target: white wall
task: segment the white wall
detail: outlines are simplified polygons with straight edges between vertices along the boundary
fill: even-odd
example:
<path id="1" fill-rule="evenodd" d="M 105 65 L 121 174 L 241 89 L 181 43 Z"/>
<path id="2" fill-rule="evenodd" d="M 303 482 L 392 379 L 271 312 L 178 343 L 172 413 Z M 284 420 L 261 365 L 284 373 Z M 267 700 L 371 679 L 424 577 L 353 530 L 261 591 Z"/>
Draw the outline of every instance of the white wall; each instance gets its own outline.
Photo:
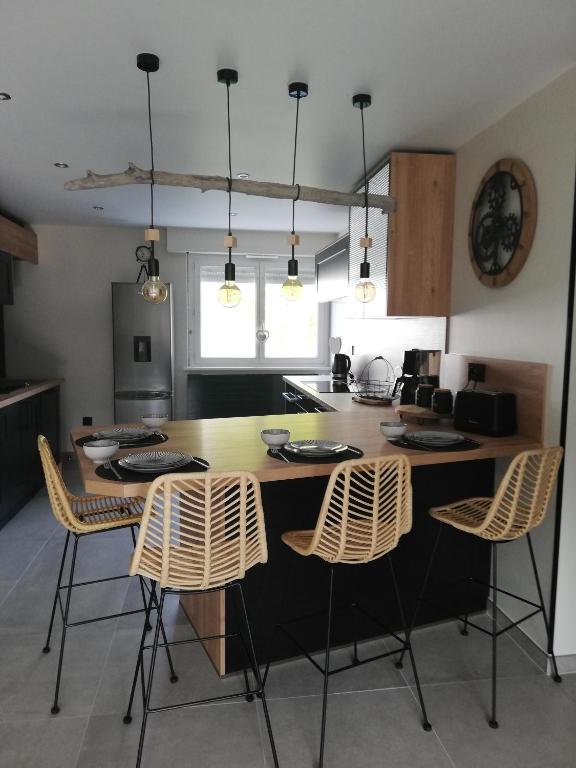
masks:
<path id="1" fill-rule="evenodd" d="M 111 281 L 136 281 L 139 266 L 134 257 L 135 248 L 143 243 L 142 228 L 104 227 L 38 226 L 39 265 L 17 262 L 15 276 L 15 304 L 5 308 L 6 362 L 8 375 L 12 377 L 47 378 L 65 378 L 61 397 L 63 446 L 69 451 L 68 433 L 71 428 L 80 424 L 83 416 L 93 416 L 94 424 L 113 423 L 113 374 Z M 166 254 L 163 240 L 157 250 L 162 278 L 172 284 L 172 299 L 174 303 L 175 397 L 175 416 L 184 418 L 186 405 L 186 386 L 185 375 L 187 334 L 186 311 L 186 254 Z"/>
<path id="2" fill-rule="evenodd" d="M 548 363 L 551 367 L 548 400 L 547 442 L 558 443 L 561 400 L 574 184 L 576 141 L 576 69 L 573 69 L 519 106 L 458 150 L 452 300 L 452 316 L 449 326 L 449 351 Z M 502 157 L 518 157 L 526 162 L 534 175 L 538 197 L 538 222 L 532 251 L 521 273 L 509 286 L 497 289 L 486 288 L 476 279 L 469 262 L 467 236 L 470 207 L 479 182 L 490 165 Z M 503 586 L 520 593 L 527 588 L 530 565 L 524 540 L 501 547 L 501 575 Z M 553 523 L 553 506 L 546 522 L 535 534 L 536 553 L 539 560 L 547 595 L 550 587 Z M 573 604 L 570 619 L 559 621 L 556 639 L 557 653 L 576 653 L 576 609 Z M 567 550 L 576 539 L 576 510 L 568 495 L 565 506 L 563 532 Z M 540 617 L 523 626 L 534 640 L 545 648 L 545 636 Z M 518 617 L 519 609 L 507 599 L 502 606 L 514 618 Z M 574 468 L 574 452 L 566 456 L 566 469 Z M 576 584 L 576 573 L 571 573 L 571 595 Z M 561 570 L 561 589 L 566 574 Z"/>

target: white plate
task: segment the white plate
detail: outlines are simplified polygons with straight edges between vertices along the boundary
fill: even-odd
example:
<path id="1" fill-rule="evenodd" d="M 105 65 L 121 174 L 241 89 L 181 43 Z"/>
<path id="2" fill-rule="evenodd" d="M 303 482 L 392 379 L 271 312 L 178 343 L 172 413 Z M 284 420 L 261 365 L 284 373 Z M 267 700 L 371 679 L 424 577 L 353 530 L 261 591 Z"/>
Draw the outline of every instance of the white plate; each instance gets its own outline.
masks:
<path id="1" fill-rule="evenodd" d="M 150 470 L 175 466 L 180 466 L 189 462 L 192 460 L 192 456 L 188 454 L 180 452 L 160 451 L 151 451 L 147 452 L 130 454 L 121 459 L 124 466 L 131 468 L 150 469 Z"/>
<path id="2" fill-rule="evenodd" d="M 419 431 L 417 432 L 409 432 L 405 434 L 405 439 L 419 444 L 430 446 L 436 446 L 440 447 L 459 444 L 465 440 L 464 436 L 457 433 L 430 431 Z"/>
<path id="3" fill-rule="evenodd" d="M 147 438 L 154 434 L 154 430 L 145 427 L 125 428 L 120 427 L 114 429 L 97 432 L 93 434 L 93 437 L 100 439 L 113 439 L 119 441 L 129 441 L 142 440 Z"/>
<path id="4" fill-rule="evenodd" d="M 338 442 L 327 440 L 299 440 L 286 443 L 284 449 L 300 455 L 321 456 L 330 456 L 343 451 L 347 449 L 347 446 Z"/>

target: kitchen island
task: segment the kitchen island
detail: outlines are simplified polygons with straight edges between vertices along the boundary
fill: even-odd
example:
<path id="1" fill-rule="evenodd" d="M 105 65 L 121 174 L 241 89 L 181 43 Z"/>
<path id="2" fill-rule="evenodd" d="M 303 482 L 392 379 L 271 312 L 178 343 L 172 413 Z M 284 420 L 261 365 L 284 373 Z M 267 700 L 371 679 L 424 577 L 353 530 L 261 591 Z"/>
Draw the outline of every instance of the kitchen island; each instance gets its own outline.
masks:
<path id="1" fill-rule="evenodd" d="M 327 568 L 318 558 L 299 558 L 279 540 L 283 530 L 314 528 L 328 478 L 335 464 L 287 463 L 268 456 L 259 434 L 262 428 L 283 427 L 290 430 L 292 439 L 333 439 L 361 448 L 366 458 L 398 453 L 400 449 L 389 444 L 379 431 L 379 421 L 393 415 L 392 409 L 367 407 L 359 411 L 170 422 L 162 427 L 169 439 L 162 448 L 186 451 L 209 461 L 213 471 L 248 470 L 261 481 L 269 552 L 268 564 L 255 567 L 246 574 L 245 588 L 260 657 L 266 651 L 270 626 L 276 621 L 278 604 L 282 602 L 283 618 L 314 612 L 323 607 L 326 593 Z M 481 446 L 469 451 L 441 452 L 402 449 L 413 466 L 413 530 L 402 538 L 394 556 L 406 612 L 411 613 L 429 555 L 434 524 L 427 514 L 428 507 L 472 495 L 491 496 L 494 482 L 493 458 L 510 457 L 521 451 L 540 446 L 538 439 L 519 435 L 503 438 L 480 438 Z M 340 566 L 337 570 L 338 605 L 361 594 L 363 603 L 372 613 L 384 615 L 396 628 L 399 623 L 382 559 L 360 567 Z M 228 629 L 233 611 L 224 592 L 183 598 L 182 605 L 198 632 L 206 636 Z M 444 535 L 437 576 L 451 580 L 468 576 L 470 557 L 466 536 L 455 530 Z M 97 476 L 92 462 L 75 446 L 86 491 L 118 496 L 146 495 L 147 482 L 128 483 L 108 481 Z M 235 643 L 218 640 L 204 644 L 219 674 L 240 668 L 242 660 Z M 355 624 L 343 613 L 335 628 L 335 643 L 350 641 L 353 625 L 359 639 L 382 635 L 382 628 L 365 618 Z M 420 624 L 441 620 L 454 614 L 453 595 L 445 590 L 440 604 L 420 611 Z M 309 622 L 302 629 L 305 646 L 313 650 L 323 647 L 324 633 L 322 622 Z M 489 550 L 479 541 L 474 559 L 474 574 L 485 581 L 489 564 Z M 281 659 L 296 655 L 296 649 L 279 635 L 273 641 L 272 658 Z M 485 591 L 475 594 L 472 609 L 481 610 L 485 605 Z M 90 433 L 94 429 L 84 428 L 72 432 L 73 441 Z"/>

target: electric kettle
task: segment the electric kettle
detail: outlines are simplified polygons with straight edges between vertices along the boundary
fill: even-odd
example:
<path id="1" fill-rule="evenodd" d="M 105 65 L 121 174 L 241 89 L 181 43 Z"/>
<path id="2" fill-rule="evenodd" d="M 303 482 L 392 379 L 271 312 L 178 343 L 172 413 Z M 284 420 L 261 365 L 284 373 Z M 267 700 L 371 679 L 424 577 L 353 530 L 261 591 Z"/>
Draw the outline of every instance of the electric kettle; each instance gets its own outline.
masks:
<path id="1" fill-rule="evenodd" d="M 345 354 L 335 354 L 333 359 L 331 371 L 332 373 L 332 378 L 336 380 L 347 380 L 351 365 L 351 360 L 349 356 Z"/>

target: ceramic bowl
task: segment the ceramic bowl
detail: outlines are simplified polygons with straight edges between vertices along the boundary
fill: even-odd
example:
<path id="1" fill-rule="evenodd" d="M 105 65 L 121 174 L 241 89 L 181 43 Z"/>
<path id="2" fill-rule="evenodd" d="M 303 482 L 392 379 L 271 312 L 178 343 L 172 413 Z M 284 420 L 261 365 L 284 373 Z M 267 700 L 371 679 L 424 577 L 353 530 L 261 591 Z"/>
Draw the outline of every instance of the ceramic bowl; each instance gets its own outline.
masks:
<path id="1" fill-rule="evenodd" d="M 96 464 L 101 464 L 105 462 L 115 455 L 119 448 L 119 442 L 112 440 L 103 439 L 86 442 L 83 446 L 83 450 L 86 456 L 92 460 Z"/>
<path id="2" fill-rule="evenodd" d="M 399 437 L 405 434 L 408 426 L 401 421 L 386 421 L 380 423 L 380 430 L 383 435 L 387 437 Z"/>
<path id="3" fill-rule="evenodd" d="M 261 431 L 261 438 L 269 447 L 280 447 L 287 443 L 290 437 L 290 433 L 289 430 L 277 428 L 278 429 L 265 429 Z"/>
<path id="4" fill-rule="evenodd" d="M 151 428 L 157 428 L 161 426 L 168 420 L 168 416 L 165 414 L 151 414 L 153 415 L 141 416 L 142 423 Z"/>

